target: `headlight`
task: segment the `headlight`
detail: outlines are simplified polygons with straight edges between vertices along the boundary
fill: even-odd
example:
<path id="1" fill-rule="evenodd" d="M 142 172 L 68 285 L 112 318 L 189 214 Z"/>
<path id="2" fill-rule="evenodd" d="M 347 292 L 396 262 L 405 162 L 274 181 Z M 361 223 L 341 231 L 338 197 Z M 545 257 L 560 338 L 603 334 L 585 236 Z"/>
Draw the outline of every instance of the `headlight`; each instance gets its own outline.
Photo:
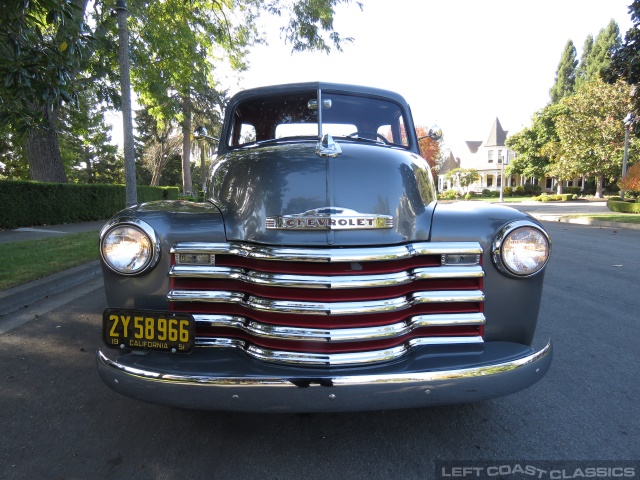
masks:
<path id="1" fill-rule="evenodd" d="M 494 241 L 492 250 L 494 263 L 501 272 L 510 276 L 523 277 L 530 277 L 541 271 L 548 261 L 550 250 L 550 241 L 548 236 L 542 228 L 529 221 L 516 221 L 507 225 L 499 232 Z"/>
<path id="2" fill-rule="evenodd" d="M 125 221 L 121 219 L 112 224 L 106 225 L 101 234 L 100 248 L 102 257 L 107 266 L 116 272 L 125 275 L 133 275 L 138 274 L 154 266 L 157 262 L 160 252 L 159 243 L 153 229 L 145 222 L 135 219 Z"/>

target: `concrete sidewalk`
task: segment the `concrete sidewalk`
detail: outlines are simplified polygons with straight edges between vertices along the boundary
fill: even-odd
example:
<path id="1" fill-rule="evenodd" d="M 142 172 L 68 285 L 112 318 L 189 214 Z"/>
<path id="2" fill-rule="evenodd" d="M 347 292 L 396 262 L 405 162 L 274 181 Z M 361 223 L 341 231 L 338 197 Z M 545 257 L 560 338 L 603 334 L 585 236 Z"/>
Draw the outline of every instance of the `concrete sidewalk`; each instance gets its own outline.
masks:
<path id="1" fill-rule="evenodd" d="M 16 287 L 0 292 L 0 317 L 32 304 L 47 297 L 78 286 L 100 275 L 101 271 L 100 262 L 96 260 Z M 72 233 L 99 231 L 106 222 L 102 220 L 82 223 L 22 228 L 0 231 L 0 243 L 27 241 L 61 236 Z M 98 239 L 96 234 L 96 244 Z"/>

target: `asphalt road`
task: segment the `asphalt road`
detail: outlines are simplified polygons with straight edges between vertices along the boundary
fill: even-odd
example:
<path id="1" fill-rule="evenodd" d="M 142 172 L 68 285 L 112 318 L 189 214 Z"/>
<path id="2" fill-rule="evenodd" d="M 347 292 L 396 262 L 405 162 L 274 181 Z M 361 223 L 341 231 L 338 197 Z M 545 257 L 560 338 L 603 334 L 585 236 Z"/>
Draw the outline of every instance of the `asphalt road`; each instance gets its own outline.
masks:
<path id="1" fill-rule="evenodd" d="M 640 368 L 639 364 L 640 294 L 640 231 L 545 223 L 553 239 L 553 255 L 547 273 L 536 343 L 538 348 L 551 336 L 555 345 L 554 363 L 546 377 L 529 389 L 511 396 L 476 404 L 416 410 L 314 415 L 248 414 L 184 411 L 142 403 L 117 395 L 102 384 L 95 371 L 94 354 L 100 343 L 100 313 L 106 306 L 103 290 L 91 284 L 48 306 L 41 305 L 0 320 L 0 324 L 12 322 L 13 328 L 0 336 L 0 479 L 96 479 L 211 479 L 285 479 L 432 478 L 436 461 L 487 460 L 505 462 L 583 460 L 631 460 L 640 465 Z"/>

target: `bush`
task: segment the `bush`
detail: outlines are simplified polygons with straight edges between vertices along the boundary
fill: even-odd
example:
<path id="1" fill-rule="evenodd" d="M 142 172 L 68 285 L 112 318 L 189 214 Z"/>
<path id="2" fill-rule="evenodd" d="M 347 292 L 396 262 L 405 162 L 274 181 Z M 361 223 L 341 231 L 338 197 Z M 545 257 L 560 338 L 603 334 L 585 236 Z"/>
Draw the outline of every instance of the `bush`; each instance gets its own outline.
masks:
<path id="1" fill-rule="evenodd" d="M 503 188 L 503 195 L 507 197 L 511 197 L 513 194 L 513 188 L 508 186 Z"/>
<path id="2" fill-rule="evenodd" d="M 458 195 L 457 191 L 453 189 L 445 191 L 441 194 L 440 198 L 443 199 L 447 200 L 451 200 L 455 199 Z"/>
<path id="3" fill-rule="evenodd" d="M 0 227 L 4 229 L 37 225 L 48 225 L 106 219 L 125 207 L 125 187 L 121 185 L 111 185 L 95 184 L 89 185 L 3 180 L 0 184 L 0 204 L 2 208 L 0 215 Z M 179 189 L 170 187 L 137 186 L 138 203 L 164 199 L 173 200 L 178 198 Z"/>
<path id="4" fill-rule="evenodd" d="M 490 197 L 491 195 L 491 191 L 488 189 L 483 189 L 482 192 L 482 196 L 486 197 Z"/>
<path id="5" fill-rule="evenodd" d="M 514 190 L 514 194 L 517 196 L 524 196 L 525 194 L 525 187 L 523 186 L 516 186 Z"/>
<path id="6" fill-rule="evenodd" d="M 640 213 L 640 203 L 636 202 L 629 202 L 621 201 L 619 197 L 610 197 L 607 202 L 607 207 L 612 211 L 622 213 Z"/>
<path id="7" fill-rule="evenodd" d="M 563 187 L 563 194 L 571 194 L 580 195 L 582 192 L 581 188 L 579 187 Z"/>
<path id="8" fill-rule="evenodd" d="M 470 200 L 472 198 L 472 194 L 471 193 L 467 193 L 464 197 L 466 201 Z"/>
<path id="9" fill-rule="evenodd" d="M 490 193 L 490 197 L 494 198 L 498 198 L 500 195 L 501 194 L 497 191 L 491 191 Z"/>
<path id="10" fill-rule="evenodd" d="M 524 189 L 524 194 L 528 196 L 537 196 L 541 195 L 542 191 L 542 188 L 538 185 L 525 184 Z"/>
<path id="11" fill-rule="evenodd" d="M 545 202 L 552 201 L 567 201 L 578 197 L 574 194 L 570 193 L 562 194 L 555 194 L 549 195 L 545 193 L 540 195 L 532 198 L 532 200 Z"/>

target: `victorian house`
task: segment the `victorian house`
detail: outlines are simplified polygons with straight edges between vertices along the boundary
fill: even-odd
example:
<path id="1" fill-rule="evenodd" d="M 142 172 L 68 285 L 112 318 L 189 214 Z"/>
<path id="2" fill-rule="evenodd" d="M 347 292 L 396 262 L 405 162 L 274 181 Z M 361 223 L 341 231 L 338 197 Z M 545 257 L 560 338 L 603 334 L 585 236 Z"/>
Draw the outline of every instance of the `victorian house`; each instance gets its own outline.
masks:
<path id="1" fill-rule="evenodd" d="M 497 117 L 486 141 L 466 141 L 468 151 L 460 159 L 454 159 L 452 154 L 446 159 L 438 173 L 438 182 L 439 192 L 453 187 L 451 180 L 446 180 L 446 173 L 455 168 L 476 169 L 480 175 L 480 180 L 476 182 L 469 188 L 473 191 L 479 191 L 486 189 L 498 191 L 504 185 L 513 187 L 524 184 L 528 180 L 523 177 L 514 175 L 509 177 L 503 183 L 504 170 L 509 161 L 515 157 L 515 152 L 507 148 L 505 144 L 507 133 L 502 127 Z"/>
<path id="2" fill-rule="evenodd" d="M 516 152 L 508 149 L 505 144 L 508 132 L 503 129 L 497 117 L 486 141 L 466 141 L 467 149 L 461 157 L 455 159 L 452 153 L 444 160 L 438 173 L 438 190 L 442 192 L 454 187 L 452 180 L 446 178 L 446 174 L 451 170 L 457 168 L 473 169 L 477 170 L 480 176 L 480 180 L 471 185 L 469 190 L 479 192 L 485 189 L 498 192 L 503 185 L 511 187 L 523 186 L 527 183 L 534 185 L 540 184 L 542 191 L 551 192 L 557 188 L 556 179 L 548 178 L 539 179 L 535 178 L 529 178 L 519 175 L 513 175 L 506 177 L 503 183 L 504 170 L 512 159 L 516 157 Z M 563 186 L 583 186 L 583 179 L 577 178 L 572 181 L 563 182 Z"/>

